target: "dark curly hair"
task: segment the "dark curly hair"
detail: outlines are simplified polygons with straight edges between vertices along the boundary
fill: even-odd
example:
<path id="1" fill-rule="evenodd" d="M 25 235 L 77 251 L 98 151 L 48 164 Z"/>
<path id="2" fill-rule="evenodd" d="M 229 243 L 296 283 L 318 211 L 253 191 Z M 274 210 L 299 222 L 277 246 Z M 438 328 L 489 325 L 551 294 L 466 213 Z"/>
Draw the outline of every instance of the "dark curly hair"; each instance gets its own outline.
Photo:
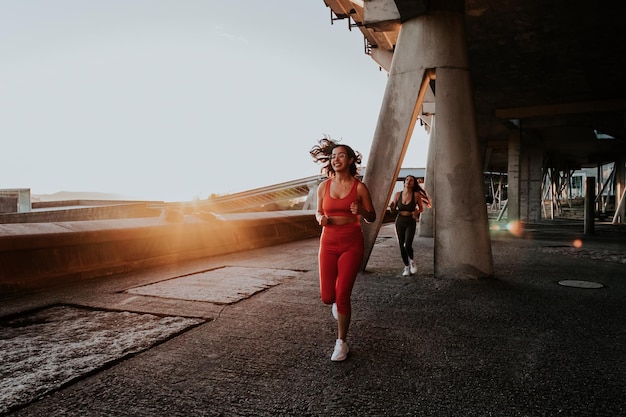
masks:
<path id="1" fill-rule="evenodd" d="M 405 178 L 412 177 L 414 181 L 413 193 L 414 192 L 418 192 L 424 201 L 425 200 L 429 202 L 430 202 L 430 197 L 429 197 L 427 192 L 426 191 L 422 186 L 419 180 L 413 175 L 408 174 Z"/>
<path id="2" fill-rule="evenodd" d="M 342 147 L 345 149 L 349 159 L 351 158 L 354 160 L 350 166 L 350 172 L 354 177 L 358 171 L 358 166 L 361 164 L 362 156 L 359 152 L 354 150 L 349 146 L 334 140 L 328 135 L 324 135 L 324 137 L 318 141 L 318 143 L 309 151 L 315 162 L 322 165 L 321 172 L 324 175 L 328 177 L 334 176 L 335 172 L 330 162 L 330 158 L 333 150 L 338 147 Z"/>

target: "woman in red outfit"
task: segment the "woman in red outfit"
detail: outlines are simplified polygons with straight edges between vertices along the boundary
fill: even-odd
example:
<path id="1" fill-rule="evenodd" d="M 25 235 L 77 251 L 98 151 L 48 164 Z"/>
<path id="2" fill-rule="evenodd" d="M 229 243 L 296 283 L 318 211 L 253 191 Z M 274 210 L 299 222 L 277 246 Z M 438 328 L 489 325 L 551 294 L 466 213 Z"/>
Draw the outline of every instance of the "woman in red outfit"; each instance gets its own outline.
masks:
<path id="1" fill-rule="evenodd" d="M 370 223 L 377 219 L 370 193 L 366 185 L 356 178 L 357 167 L 361 162 L 361 154 L 355 151 L 349 146 L 338 143 L 325 136 L 310 152 L 315 161 L 322 164 L 322 173 L 329 178 L 319 184 L 317 192 L 317 204 L 316 219 L 323 228 L 320 239 L 319 258 L 320 290 L 321 299 L 326 304 L 332 304 L 332 313 L 338 323 L 338 334 L 331 360 L 340 362 L 346 358 L 349 350 L 346 340 L 351 318 L 351 292 L 364 256 L 364 242 L 360 219 Z"/>

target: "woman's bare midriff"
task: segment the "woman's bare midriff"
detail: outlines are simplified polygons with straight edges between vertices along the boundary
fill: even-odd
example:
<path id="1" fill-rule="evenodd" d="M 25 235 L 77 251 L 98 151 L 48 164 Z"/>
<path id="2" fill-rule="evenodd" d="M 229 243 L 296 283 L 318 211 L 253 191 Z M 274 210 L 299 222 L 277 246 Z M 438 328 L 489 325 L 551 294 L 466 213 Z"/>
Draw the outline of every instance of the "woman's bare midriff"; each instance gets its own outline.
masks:
<path id="1" fill-rule="evenodd" d="M 335 216 L 331 216 L 333 217 L 329 217 L 330 222 L 328 223 L 331 225 L 335 225 L 340 226 L 344 225 L 357 223 L 356 219 L 353 217 Z"/>

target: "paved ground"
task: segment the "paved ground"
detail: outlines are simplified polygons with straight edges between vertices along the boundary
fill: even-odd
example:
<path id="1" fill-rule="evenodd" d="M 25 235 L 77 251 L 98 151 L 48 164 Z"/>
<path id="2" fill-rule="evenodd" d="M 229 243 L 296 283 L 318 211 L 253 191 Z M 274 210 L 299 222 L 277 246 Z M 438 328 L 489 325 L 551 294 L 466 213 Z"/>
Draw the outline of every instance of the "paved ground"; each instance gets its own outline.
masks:
<path id="1" fill-rule="evenodd" d="M 505 232 L 494 233 L 493 248 L 496 278 L 488 280 L 449 281 L 433 278 L 433 239 L 418 238 L 415 245 L 419 260 L 418 274 L 409 278 L 400 276 L 402 267 L 391 225 L 382 229 L 365 273 L 359 275 L 353 298 L 353 323 L 349 334 L 350 357 L 343 363 L 329 361 L 336 335 L 336 325 L 329 308 L 319 301 L 316 260 L 318 240 L 314 239 L 142 272 L 94 280 L 84 284 L 1 300 L 0 317 L 58 303 L 154 314 L 204 318 L 206 322 L 150 348 L 109 365 L 6 415 L 15 416 L 436 416 L 626 416 L 626 328 L 623 324 L 626 310 L 626 231 L 597 226 L 594 236 L 582 239 L 582 248 L 573 248 L 573 241 L 582 235 L 581 223 L 559 227 L 536 225 L 517 238 Z M 133 288 L 175 277 L 225 266 L 302 271 L 232 304 L 144 295 Z M 559 285 L 562 280 L 588 281 L 604 285 L 600 289 L 589 289 Z"/>

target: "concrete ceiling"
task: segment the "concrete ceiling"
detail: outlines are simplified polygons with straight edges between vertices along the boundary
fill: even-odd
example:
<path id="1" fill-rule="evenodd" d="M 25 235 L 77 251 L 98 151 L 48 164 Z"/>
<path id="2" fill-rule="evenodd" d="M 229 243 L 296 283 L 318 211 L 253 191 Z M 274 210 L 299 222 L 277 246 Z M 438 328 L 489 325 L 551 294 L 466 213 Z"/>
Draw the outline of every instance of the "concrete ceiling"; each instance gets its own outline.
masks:
<path id="1" fill-rule="evenodd" d="M 525 145 L 542 147 L 555 166 L 573 169 L 615 161 L 618 156 L 626 159 L 626 78 L 624 74 L 626 55 L 626 36 L 619 2 L 598 2 L 563 0 L 527 0 L 523 1 L 501 0 L 465 0 L 466 32 L 478 134 L 485 156 L 485 170 L 507 172 L 507 142 L 511 129 L 521 129 Z M 368 28 L 364 23 L 362 0 L 325 0 L 333 19 L 348 19 L 352 30 L 360 29 L 365 39 L 365 51 L 384 67 L 390 60 L 384 57 L 393 53 L 401 25 L 400 20 Z M 437 0 L 405 2 L 419 15 Z M 597 139 L 596 132 L 611 136 L 616 139 Z"/>

